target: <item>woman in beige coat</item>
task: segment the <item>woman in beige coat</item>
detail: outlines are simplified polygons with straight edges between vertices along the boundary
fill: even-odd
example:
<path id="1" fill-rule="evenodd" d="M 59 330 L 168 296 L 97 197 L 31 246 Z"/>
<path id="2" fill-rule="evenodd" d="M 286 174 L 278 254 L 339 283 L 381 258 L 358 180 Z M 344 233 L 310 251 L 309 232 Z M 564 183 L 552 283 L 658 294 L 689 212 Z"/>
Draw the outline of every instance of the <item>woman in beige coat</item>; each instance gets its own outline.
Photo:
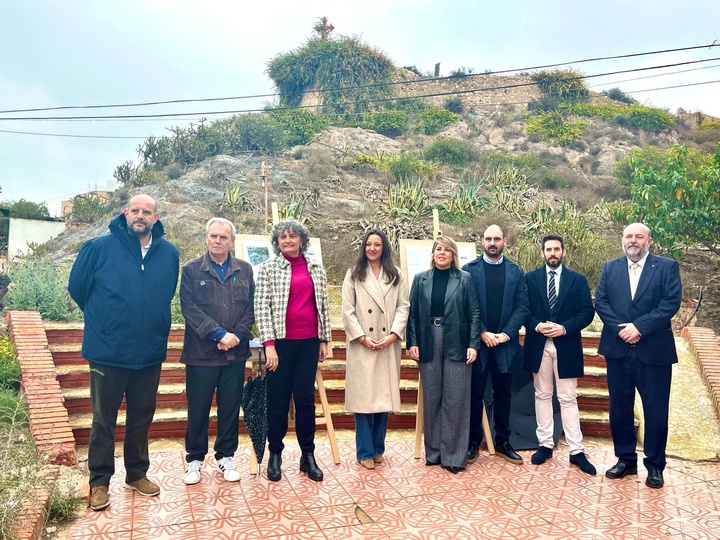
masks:
<path id="1" fill-rule="evenodd" d="M 354 265 L 349 269 L 344 279 L 342 292 L 343 322 L 346 333 L 346 348 L 347 354 L 346 369 L 345 406 L 347 410 L 355 413 L 357 459 L 364 468 L 375 469 L 375 464 L 383 461 L 388 412 L 400 412 L 400 374 L 401 340 L 407 321 L 409 306 L 407 285 L 400 269 L 393 264 L 390 247 L 385 233 L 379 230 L 370 230 L 365 236 Z"/>

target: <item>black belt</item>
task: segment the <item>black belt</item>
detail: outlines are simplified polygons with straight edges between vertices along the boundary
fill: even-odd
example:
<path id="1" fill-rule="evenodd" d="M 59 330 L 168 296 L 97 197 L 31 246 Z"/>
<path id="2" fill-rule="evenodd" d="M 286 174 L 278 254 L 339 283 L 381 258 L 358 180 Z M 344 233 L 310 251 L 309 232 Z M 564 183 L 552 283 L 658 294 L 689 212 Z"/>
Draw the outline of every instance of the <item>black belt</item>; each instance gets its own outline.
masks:
<path id="1" fill-rule="evenodd" d="M 432 325 L 439 327 L 443 325 L 444 321 L 444 317 L 432 317 L 431 320 Z"/>

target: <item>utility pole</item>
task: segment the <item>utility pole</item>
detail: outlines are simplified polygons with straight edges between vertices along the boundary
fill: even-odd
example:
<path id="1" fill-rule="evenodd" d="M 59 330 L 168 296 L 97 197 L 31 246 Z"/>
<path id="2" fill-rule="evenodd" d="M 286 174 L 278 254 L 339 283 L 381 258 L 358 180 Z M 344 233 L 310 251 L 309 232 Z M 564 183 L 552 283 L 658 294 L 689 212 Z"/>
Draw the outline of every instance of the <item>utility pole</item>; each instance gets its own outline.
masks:
<path id="1" fill-rule="evenodd" d="M 268 234 L 269 208 L 268 200 L 269 198 L 269 173 L 268 168 L 266 162 L 263 161 L 261 165 L 261 177 L 263 180 L 265 191 L 265 225 L 264 230 L 265 234 Z"/>

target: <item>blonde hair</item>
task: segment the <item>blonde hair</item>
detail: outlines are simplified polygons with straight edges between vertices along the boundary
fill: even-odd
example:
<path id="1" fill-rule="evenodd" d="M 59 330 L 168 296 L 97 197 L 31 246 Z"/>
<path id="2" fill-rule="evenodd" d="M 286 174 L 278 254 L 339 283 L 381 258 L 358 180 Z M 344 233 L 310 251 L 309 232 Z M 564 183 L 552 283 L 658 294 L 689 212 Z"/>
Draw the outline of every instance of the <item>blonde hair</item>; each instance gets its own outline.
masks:
<path id="1" fill-rule="evenodd" d="M 454 240 L 448 236 L 443 236 L 441 235 L 436 238 L 434 243 L 432 247 L 431 258 L 430 265 L 431 263 L 431 268 L 435 268 L 434 253 L 435 249 L 439 244 L 448 250 L 453 254 L 453 258 L 452 265 L 456 270 L 460 270 L 459 259 L 458 251 L 457 246 Z"/>

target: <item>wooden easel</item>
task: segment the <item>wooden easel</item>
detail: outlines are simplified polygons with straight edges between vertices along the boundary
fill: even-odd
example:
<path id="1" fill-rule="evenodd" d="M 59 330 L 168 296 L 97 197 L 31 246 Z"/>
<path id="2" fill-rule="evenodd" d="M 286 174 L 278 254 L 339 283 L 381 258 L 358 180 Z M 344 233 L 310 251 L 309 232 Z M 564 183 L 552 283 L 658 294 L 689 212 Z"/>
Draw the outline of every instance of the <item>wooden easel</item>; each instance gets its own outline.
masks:
<path id="1" fill-rule="evenodd" d="M 418 372 L 418 392 L 416 410 L 416 417 L 414 459 L 420 459 L 422 450 L 422 439 L 424 423 L 423 397 L 422 392 L 422 380 Z M 483 402 L 482 415 L 482 424 L 483 432 L 489 454 L 494 455 L 495 453 L 494 443 L 490 429 L 487 413 Z M 433 209 L 432 213 L 433 217 L 433 238 L 436 239 L 441 233 L 439 226 L 439 215 L 437 209 Z"/>

